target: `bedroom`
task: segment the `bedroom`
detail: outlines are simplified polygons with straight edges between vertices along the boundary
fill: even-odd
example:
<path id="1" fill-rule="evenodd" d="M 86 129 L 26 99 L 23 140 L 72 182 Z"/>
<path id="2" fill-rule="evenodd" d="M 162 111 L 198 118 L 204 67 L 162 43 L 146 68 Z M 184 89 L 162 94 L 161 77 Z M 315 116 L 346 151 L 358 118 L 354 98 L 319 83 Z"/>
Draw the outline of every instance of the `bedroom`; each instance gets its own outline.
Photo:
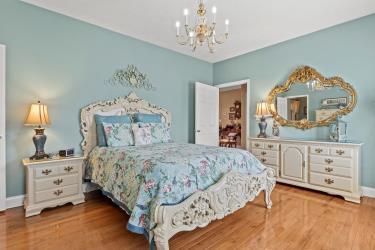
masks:
<path id="1" fill-rule="evenodd" d="M 45 126 L 45 152 L 49 154 L 73 147 L 77 155 L 82 155 L 81 110 L 91 104 L 127 96 L 134 91 L 138 97 L 168 112 L 171 120 L 170 133 L 176 143 L 196 143 L 196 81 L 213 88 L 207 94 L 216 95 L 216 85 L 249 79 L 250 91 L 247 125 L 247 149 L 258 158 L 277 175 L 277 183 L 271 194 L 272 208 L 267 209 L 263 200 L 263 193 L 237 211 L 204 227 L 175 235 L 168 241 L 171 249 L 189 248 L 288 249 L 374 249 L 375 170 L 372 165 L 375 142 L 373 132 L 375 100 L 374 94 L 375 42 L 375 5 L 371 0 L 349 1 L 319 1 L 319 4 L 306 1 L 304 7 L 290 15 L 290 8 L 298 8 L 294 1 L 266 2 L 246 1 L 228 4 L 224 1 L 207 0 L 207 15 L 211 22 L 213 5 L 217 6 L 217 27 L 220 34 L 226 30 L 225 19 L 229 19 L 229 35 L 225 42 L 216 46 L 214 53 L 209 52 L 207 46 L 198 46 L 194 53 L 188 44 L 182 46 L 176 42 L 176 21 L 184 22 L 183 8 L 189 9 L 188 21 L 192 24 L 196 15 L 197 1 L 160 2 L 154 5 L 145 1 L 115 1 L 110 4 L 99 1 L 27 1 L 1 0 L 0 5 L 0 44 L 5 45 L 1 50 L 0 79 L 5 78 L 1 92 L 2 119 L 0 146 L 0 207 L 7 210 L 0 212 L 0 249 L 15 249 L 108 248 L 147 249 L 150 245 L 145 237 L 127 230 L 129 215 L 99 191 L 85 192 L 94 187 L 80 181 L 76 183 L 84 188 L 85 202 L 44 209 L 40 214 L 27 217 L 23 202 L 28 193 L 26 170 L 32 165 L 24 166 L 22 160 L 34 155 L 35 149 L 32 139 L 35 133 L 32 127 L 24 125 L 31 105 L 39 100 L 48 107 L 50 125 Z M 267 101 L 272 89 L 285 83 L 296 70 L 305 65 L 310 66 L 327 79 L 338 75 L 356 91 L 347 105 L 355 104 L 351 112 L 342 117 L 347 124 L 347 137 L 354 143 L 331 142 L 329 125 L 303 129 L 304 124 L 284 124 L 279 118 L 273 130 L 274 120 L 270 110 L 256 109 L 262 100 Z M 322 185 L 347 185 L 340 181 L 348 179 L 347 172 L 337 177 L 330 177 L 320 185 L 312 185 L 312 176 L 310 168 L 322 166 L 330 171 L 352 169 L 350 191 L 340 188 L 326 189 Z M 153 88 L 135 88 L 112 80 L 117 70 L 134 70 L 133 65 L 139 74 L 145 74 Z M 218 139 L 218 119 L 207 115 L 212 121 L 210 143 Z M 268 125 L 264 132 L 270 137 L 258 139 L 260 119 L 263 115 Z M 334 159 L 333 163 L 314 164 L 311 159 L 320 160 L 315 149 L 323 154 L 325 160 Z M 351 163 L 350 168 L 334 165 L 341 157 Z M 281 152 L 282 145 L 294 145 L 296 150 Z M 326 156 L 341 150 L 345 151 L 342 155 Z M 279 137 L 270 138 L 278 130 Z M 278 151 L 269 149 L 267 145 L 274 146 Z M 138 222 L 144 219 L 139 215 Z M 298 159 L 297 151 L 302 153 Z"/>

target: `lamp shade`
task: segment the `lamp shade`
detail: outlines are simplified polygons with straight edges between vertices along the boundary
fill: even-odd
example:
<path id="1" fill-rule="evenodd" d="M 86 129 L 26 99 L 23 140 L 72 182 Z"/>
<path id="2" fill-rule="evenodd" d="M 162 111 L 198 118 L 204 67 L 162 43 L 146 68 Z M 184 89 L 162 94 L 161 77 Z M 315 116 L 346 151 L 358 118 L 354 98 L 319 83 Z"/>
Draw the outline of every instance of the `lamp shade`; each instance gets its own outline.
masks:
<path id="1" fill-rule="evenodd" d="M 49 118 L 47 106 L 40 103 L 40 101 L 37 102 L 39 103 L 33 104 L 31 105 L 29 113 L 26 119 L 24 124 L 27 125 L 35 126 L 48 125 L 50 124 L 50 120 Z"/>
<path id="2" fill-rule="evenodd" d="M 271 114 L 268 109 L 267 104 L 266 102 L 262 101 L 260 102 L 258 102 L 257 105 L 256 110 L 256 114 L 254 115 L 259 116 L 270 116 Z"/>

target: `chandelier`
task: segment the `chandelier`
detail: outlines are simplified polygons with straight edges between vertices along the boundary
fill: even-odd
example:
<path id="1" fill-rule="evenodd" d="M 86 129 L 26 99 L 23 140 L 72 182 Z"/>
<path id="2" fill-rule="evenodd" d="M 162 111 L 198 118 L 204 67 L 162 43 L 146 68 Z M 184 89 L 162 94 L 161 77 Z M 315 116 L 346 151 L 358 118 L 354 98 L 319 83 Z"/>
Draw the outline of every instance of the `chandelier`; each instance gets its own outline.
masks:
<path id="1" fill-rule="evenodd" d="M 199 0 L 199 6 L 197 12 L 197 19 L 195 24 L 191 26 L 189 24 L 189 10 L 184 8 L 185 24 L 185 35 L 180 33 L 180 23 L 178 20 L 176 23 L 176 32 L 177 43 L 181 45 L 185 45 L 189 44 L 192 48 L 192 51 L 195 51 L 197 46 L 201 46 L 206 43 L 211 54 L 215 51 L 215 45 L 224 43 L 224 41 L 228 38 L 229 30 L 229 21 L 227 18 L 225 21 L 225 33 L 220 35 L 216 35 L 216 15 L 217 9 L 214 5 L 212 8 L 212 23 L 209 23 L 206 16 L 206 7 L 203 0 Z"/>

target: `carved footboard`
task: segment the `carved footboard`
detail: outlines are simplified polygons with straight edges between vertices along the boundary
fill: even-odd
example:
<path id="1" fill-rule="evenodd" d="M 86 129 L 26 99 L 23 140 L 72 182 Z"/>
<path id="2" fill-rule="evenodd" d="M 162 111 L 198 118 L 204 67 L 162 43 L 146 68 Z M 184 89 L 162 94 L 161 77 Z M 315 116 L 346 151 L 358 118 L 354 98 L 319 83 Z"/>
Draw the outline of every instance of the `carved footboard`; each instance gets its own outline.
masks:
<path id="1" fill-rule="evenodd" d="M 268 168 L 260 174 L 256 175 L 245 175 L 237 173 L 229 173 L 222 177 L 220 181 L 204 191 L 197 192 L 181 203 L 177 205 L 166 206 L 162 205 L 155 208 L 155 220 L 157 227 L 153 230 L 155 242 L 158 250 L 165 250 L 169 249 L 168 240 L 177 233 L 183 231 L 190 231 L 198 227 L 206 227 L 212 220 L 220 219 L 232 213 L 245 206 L 247 202 L 254 200 L 256 196 L 258 196 L 261 191 L 265 191 L 265 201 L 267 208 L 271 208 L 272 204 L 270 197 L 272 191 L 276 183 L 275 172 L 272 168 Z"/>

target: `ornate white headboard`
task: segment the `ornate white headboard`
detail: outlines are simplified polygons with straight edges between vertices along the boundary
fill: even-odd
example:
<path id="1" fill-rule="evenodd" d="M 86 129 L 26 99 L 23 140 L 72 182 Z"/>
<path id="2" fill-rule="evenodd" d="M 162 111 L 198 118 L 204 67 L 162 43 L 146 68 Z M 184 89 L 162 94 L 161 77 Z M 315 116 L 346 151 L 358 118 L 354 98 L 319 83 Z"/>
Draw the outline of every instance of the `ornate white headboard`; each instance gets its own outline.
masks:
<path id="1" fill-rule="evenodd" d="M 163 121 L 169 128 L 171 125 L 171 113 L 167 110 L 152 104 L 144 100 L 139 98 L 133 91 L 128 96 L 115 98 L 114 100 L 106 101 L 101 101 L 93 103 L 81 109 L 81 120 L 80 124 L 81 128 L 81 132 L 83 136 L 83 140 L 81 144 L 82 150 L 85 158 L 89 153 L 97 144 L 96 131 L 96 126 L 94 118 L 95 113 L 102 111 L 109 111 L 115 109 L 123 108 L 125 110 L 124 114 L 144 113 L 151 114 L 161 114 Z"/>

